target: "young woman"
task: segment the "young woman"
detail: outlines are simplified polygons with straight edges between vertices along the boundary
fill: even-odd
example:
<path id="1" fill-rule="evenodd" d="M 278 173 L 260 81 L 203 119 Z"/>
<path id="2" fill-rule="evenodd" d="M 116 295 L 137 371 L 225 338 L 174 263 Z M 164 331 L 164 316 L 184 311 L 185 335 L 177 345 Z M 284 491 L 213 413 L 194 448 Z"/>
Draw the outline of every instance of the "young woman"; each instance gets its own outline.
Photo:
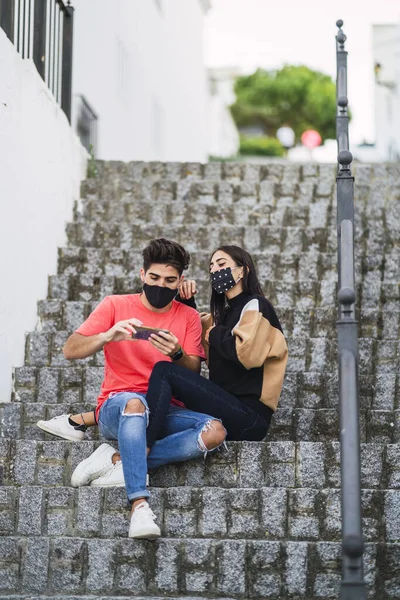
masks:
<path id="1" fill-rule="evenodd" d="M 278 318 L 273 307 L 263 294 L 252 258 L 248 252 L 237 246 L 229 245 L 220 247 L 212 254 L 210 262 L 210 278 L 212 289 L 210 313 L 201 315 L 203 330 L 203 346 L 206 352 L 209 371 L 209 380 L 180 366 L 178 361 L 157 363 L 153 369 L 146 398 L 154 415 L 148 428 L 157 428 L 162 421 L 172 398 L 182 401 L 188 409 L 208 414 L 221 420 L 227 432 L 227 440 L 239 440 L 260 441 L 266 436 L 273 414 L 277 407 L 282 387 L 288 355 L 287 347 Z M 194 284 L 190 281 L 182 284 L 180 294 L 185 302 L 194 296 Z"/>
<path id="2" fill-rule="evenodd" d="M 170 403 L 173 398 L 183 403 L 188 409 L 207 414 L 221 420 L 227 432 L 226 440 L 239 440 L 258 441 L 265 438 L 281 392 L 288 356 L 287 347 L 278 318 L 272 305 L 265 297 L 258 280 L 253 260 L 248 252 L 236 245 L 226 245 L 218 248 L 212 255 L 210 261 L 210 280 L 212 289 L 210 313 L 201 314 L 203 329 L 203 344 L 207 357 L 209 380 L 179 365 L 179 357 L 172 362 L 157 362 L 152 372 L 146 397 L 151 413 L 147 434 L 148 439 L 155 440 L 168 411 Z M 77 439 L 83 439 L 85 427 L 96 424 L 93 413 L 70 416 L 71 430 L 76 431 Z M 196 290 L 194 281 L 188 281 L 181 284 L 180 295 L 183 302 L 192 304 Z"/>

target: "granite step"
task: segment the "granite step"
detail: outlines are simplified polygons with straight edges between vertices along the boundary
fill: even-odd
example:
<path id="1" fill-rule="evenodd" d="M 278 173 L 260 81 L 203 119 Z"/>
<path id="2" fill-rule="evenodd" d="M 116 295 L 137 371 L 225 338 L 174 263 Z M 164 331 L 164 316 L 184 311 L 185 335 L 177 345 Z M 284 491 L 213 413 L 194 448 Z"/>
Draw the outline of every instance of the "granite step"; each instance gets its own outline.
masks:
<path id="1" fill-rule="evenodd" d="M 332 171 L 336 174 L 336 164 L 306 163 L 290 163 L 285 160 L 269 159 L 260 163 L 238 162 L 221 162 L 217 161 L 206 163 L 189 162 L 133 161 L 129 162 L 96 160 L 96 165 L 98 172 L 98 177 L 119 177 L 124 174 L 143 178 L 151 176 L 166 177 L 168 173 L 179 174 L 179 178 L 196 175 L 204 177 L 211 173 L 218 174 L 222 177 L 237 177 L 246 175 L 247 177 L 264 176 L 277 177 L 281 178 L 298 174 L 303 179 L 319 175 L 324 176 Z M 351 167 L 358 179 L 364 184 L 366 180 L 393 179 L 400 179 L 400 170 L 397 163 L 384 163 L 374 164 L 356 163 Z"/>
<path id="2" fill-rule="evenodd" d="M 147 199 L 149 194 L 160 194 L 161 200 L 168 201 L 186 198 L 184 194 L 197 189 L 200 195 L 207 195 L 212 199 L 215 193 L 234 193 L 233 197 L 236 201 L 240 195 L 249 196 L 256 190 L 262 194 L 268 192 L 280 197 L 300 197 L 312 192 L 312 197 L 328 197 L 333 195 L 336 175 L 335 165 L 321 166 L 319 171 L 309 176 L 302 176 L 300 165 L 286 165 L 280 172 L 268 173 L 251 165 L 252 172 L 237 174 L 231 177 L 221 177 L 221 173 L 203 172 L 182 177 L 166 173 L 157 177 L 146 177 L 141 179 L 128 173 L 122 173 L 115 177 L 112 173 L 89 179 L 82 183 L 81 196 L 98 200 L 105 198 L 116 202 L 130 196 L 136 199 Z M 384 182 L 378 182 L 372 176 L 357 180 L 355 188 L 356 199 L 361 199 L 366 203 L 375 204 L 375 208 L 385 206 L 387 200 L 398 198 L 400 177 L 391 172 Z M 375 203 L 375 198 L 380 196 L 380 201 Z"/>
<path id="3" fill-rule="evenodd" d="M 57 275 L 49 276 L 49 286 L 48 299 L 82 302 L 98 302 L 107 295 L 137 293 L 142 291 L 142 283 L 138 274 L 131 277 L 104 276 L 96 277 L 84 274 L 79 276 Z M 329 274 L 319 280 L 305 279 L 290 281 L 283 279 L 277 280 L 265 278 L 260 278 L 260 282 L 267 297 L 274 305 L 289 308 L 294 306 L 298 308 L 331 307 L 336 307 L 337 301 L 337 276 L 333 277 Z M 363 309 L 399 311 L 400 303 L 400 288 L 398 283 L 383 282 L 379 271 L 368 271 L 361 280 L 361 274 L 357 278 L 357 306 Z M 199 290 L 198 295 L 199 299 L 206 305 L 210 295 L 210 290 L 208 278 L 203 277 L 196 282 Z"/>
<path id="4" fill-rule="evenodd" d="M 28 599 L 41 597 L 91 598 L 135 596 L 152 597 L 156 595 L 192 598 L 200 593 L 202 597 L 214 598 L 227 597 L 240 600 L 265 598 L 307 600 L 339 597 L 341 544 L 337 542 L 288 542 L 261 540 L 162 539 L 152 542 L 125 539 L 25 537 L 9 536 L 0 539 L 0 565 L 3 597 L 9 598 L 17 594 Z M 365 565 L 366 579 L 369 585 L 369 598 L 393 600 L 400 586 L 398 566 L 399 545 L 367 543 L 365 549 Z"/>
<path id="5" fill-rule="evenodd" d="M 195 177 L 203 179 L 213 177 L 226 180 L 257 179 L 268 177 L 278 179 L 293 177 L 298 177 L 302 179 L 319 175 L 323 177 L 328 173 L 336 175 L 335 165 L 324 165 L 316 163 L 297 164 L 274 160 L 260 164 L 244 162 L 213 162 L 209 163 L 185 162 L 166 162 L 154 161 L 150 162 L 136 161 L 127 162 L 115 161 L 96 161 L 97 173 L 97 178 L 118 181 L 126 177 L 140 180 L 149 178 L 160 179 L 179 179 L 191 177 Z M 398 172 L 393 164 L 389 169 L 372 170 L 371 165 L 359 165 L 357 172 L 368 178 L 390 172 L 394 175 Z"/>
<path id="6" fill-rule="evenodd" d="M 287 408 L 279 407 L 276 411 L 268 433 L 268 439 L 272 441 L 317 441 L 323 438 L 328 441 L 338 439 L 339 433 L 339 417 L 337 408 Z M 84 411 L 92 411 L 96 404 L 97 393 L 90 403 L 69 403 L 45 404 L 37 402 L 32 404 L 12 402 L 0 404 L 1 437 L 18 439 L 41 440 L 51 440 L 55 438 L 44 432 L 35 425 L 40 418 L 46 420 L 62 414 L 75 414 Z M 359 414 L 360 424 L 360 441 L 394 443 L 400 442 L 400 410 L 387 410 L 361 409 Z M 88 434 L 88 439 L 100 439 L 100 434 L 98 428 L 91 428 Z"/>
<path id="7" fill-rule="evenodd" d="M 336 337 L 337 309 L 335 305 L 318 305 L 314 296 L 293 298 L 287 296 L 282 298 L 284 304 L 274 303 L 275 309 L 286 337 L 308 336 L 313 337 Z M 36 330 L 42 332 L 75 331 L 96 307 L 98 302 L 54 300 L 43 300 L 38 302 L 38 319 Z M 400 323 L 400 305 L 393 309 L 391 301 L 388 306 L 382 305 L 378 308 L 367 308 L 357 312 L 357 318 L 359 322 L 359 336 L 387 340 L 395 340 L 399 339 Z M 200 293 L 196 297 L 199 312 L 207 312 L 207 304 L 203 303 Z"/>
<path id="8" fill-rule="evenodd" d="M 305 252 L 298 252 L 294 250 L 290 253 L 264 252 L 256 252 L 252 254 L 260 280 L 290 281 L 307 280 L 315 281 L 328 280 L 337 281 L 337 254 L 332 252 L 320 252 L 316 249 L 311 248 Z M 126 250 L 119 248 L 97 248 L 66 247 L 59 248 L 58 267 L 58 275 L 75 276 L 86 275 L 92 277 L 110 276 L 115 277 L 137 277 L 143 261 L 141 250 Z M 392 248 L 386 251 L 382 249 L 374 254 L 365 254 L 364 250 L 359 248 L 356 252 L 355 261 L 356 270 L 363 278 L 371 271 L 381 271 L 381 281 L 391 283 L 400 280 L 400 248 Z M 210 251 L 199 251 L 193 255 L 190 268 L 186 275 L 199 280 L 208 279 Z M 151 232 L 148 239 L 152 239 Z"/>
<path id="9" fill-rule="evenodd" d="M 26 341 L 25 366 L 50 367 L 58 367 L 103 366 L 104 358 L 102 351 L 91 357 L 72 361 L 66 360 L 61 350 L 72 331 L 59 331 L 55 332 L 34 332 L 27 335 Z M 337 340 L 324 337 L 306 338 L 302 335 L 297 337 L 289 337 L 287 341 L 289 350 L 289 356 L 287 372 L 319 372 L 336 371 L 337 365 Z M 400 356 L 400 340 L 380 340 L 368 338 L 359 338 L 360 372 L 365 373 L 377 369 L 388 372 L 392 369 L 398 372 Z"/>
<path id="10" fill-rule="evenodd" d="M 115 595 L 100 596 L 98 595 L 61 595 L 52 593 L 51 598 L 54 598 L 58 600 L 132 600 L 132 595 L 127 596 Z M 189 596 L 165 596 L 161 597 L 149 596 L 135 596 L 135 600 L 204 600 L 204 598 L 212 598 L 215 600 L 235 600 L 232 598 L 209 596 L 195 597 L 191 595 Z M 29 594 L 28 596 L 24 595 L 7 595 L 7 600 L 49 600 L 49 596 L 35 595 Z M 0 590 L 0 598 L 4 597 Z"/>
<path id="11" fill-rule="evenodd" d="M 202 230 L 212 228 L 218 221 L 223 229 L 224 240 L 232 242 L 226 235 L 226 226 L 238 227 L 242 226 L 258 228 L 289 228 L 307 230 L 309 235 L 313 234 L 309 229 L 320 228 L 333 229 L 336 224 L 336 212 L 332 199 L 322 198 L 313 200 L 311 195 L 297 199 L 272 196 L 268 202 L 259 200 L 255 194 L 251 199 L 243 198 L 239 201 L 219 199 L 210 203 L 200 202 L 195 198 L 184 201 L 176 200 L 164 201 L 157 197 L 151 197 L 146 200 L 138 199 L 134 200 L 129 196 L 115 203 L 110 200 L 82 199 L 74 218 L 74 222 L 98 225 L 99 237 L 104 228 L 118 230 L 122 223 L 135 226 L 147 227 L 149 234 L 158 227 L 162 229 L 163 236 L 173 237 L 169 234 L 169 227 L 186 226 L 194 226 Z M 355 216 L 355 231 L 357 243 L 368 247 L 372 250 L 379 250 L 382 245 L 395 246 L 399 233 L 399 209 L 393 202 L 376 210 L 359 200 L 357 212 Z M 181 240 L 193 250 L 198 247 L 197 236 L 192 239 Z M 148 241 L 145 236 L 139 235 L 136 240 Z M 134 240 L 129 233 L 123 242 Z M 330 243 L 334 243 L 333 239 L 329 237 Z"/>
<path id="12" fill-rule="evenodd" d="M 80 275 L 84 274 L 96 277 L 107 275 L 118 277 L 137 277 L 143 261 L 141 250 L 126 250 L 119 248 L 101 248 L 66 247 L 59 248 L 58 267 L 58 275 Z M 303 279 L 320 281 L 322 277 L 327 278 L 327 271 L 332 272 L 331 276 L 336 281 L 336 274 L 337 254 L 332 252 L 324 253 L 312 248 L 305 252 L 297 252 L 293 249 L 290 253 L 270 252 L 257 252 L 252 254 L 260 279 L 268 279 L 286 281 L 294 281 Z M 210 255 L 210 250 L 202 250 L 193 254 L 190 267 L 186 276 L 201 280 L 208 279 Z M 389 260 L 396 261 L 400 256 L 400 249 L 385 257 Z M 361 267 L 361 255 L 357 259 Z M 393 283 L 393 277 L 383 279 L 390 279 Z M 148 239 L 152 239 L 151 232 Z M 365 271 L 358 269 L 360 273 Z M 391 267 L 390 263 L 387 268 Z"/>
<path id="13" fill-rule="evenodd" d="M 106 276 L 95 277 L 83 274 L 78 276 L 58 275 L 49 276 L 49 300 L 97 301 L 106 295 L 138 292 L 142 290 L 142 284 L 139 274 L 130 277 Z M 260 282 L 268 298 L 275 304 L 279 304 L 283 306 L 292 306 L 293 300 L 308 302 L 313 301 L 314 304 L 332 306 L 336 299 L 337 281 L 324 279 L 318 281 L 307 279 L 291 281 L 260 278 Z M 400 294 L 398 284 L 382 283 L 380 277 L 371 274 L 368 278 L 369 287 L 374 287 L 375 297 L 372 305 L 367 307 L 373 308 L 379 305 L 381 294 L 383 304 L 393 298 L 394 305 Z M 199 297 L 203 300 L 209 300 L 210 294 L 210 287 L 208 273 L 195 283 L 197 283 Z M 191 276 L 185 273 L 185 278 Z"/>
<path id="14" fill-rule="evenodd" d="M 245 247 L 250 252 L 272 251 L 281 252 L 297 250 L 301 252 L 308 250 L 311 245 L 322 251 L 336 251 L 337 245 L 337 235 L 335 227 L 286 227 L 238 226 L 218 224 L 214 223 L 206 227 L 190 224 L 177 225 L 168 227 L 168 237 L 181 244 L 192 254 L 202 250 L 208 251 L 224 244 L 234 244 Z M 85 220 L 81 222 L 75 222 L 67 224 L 67 237 L 69 246 L 89 247 L 118 248 L 129 250 L 144 247 L 148 241 L 150 228 L 152 238 L 165 237 L 165 225 L 159 225 L 148 223 L 144 226 L 124 222 L 119 224 L 89 222 Z"/>
<path id="15" fill-rule="evenodd" d="M 51 598 L 54 598 L 58 600 L 132 600 L 132 595 L 127 596 L 115 595 L 100 596 L 98 595 L 61 595 L 52 593 Z M 212 598 L 215 600 L 235 600 L 232 598 L 208 596 L 196 597 L 192 596 L 165 596 L 161 597 L 149 596 L 135 596 L 135 600 L 204 600 L 204 598 Z M 7 595 L 7 600 L 49 600 L 49 596 L 35 595 L 29 594 L 28 596 L 24 595 L 16 595 Z M 0 598 L 4 597 L 0 590 Z"/>
<path id="16" fill-rule="evenodd" d="M 29 404 L 34 412 L 35 404 L 48 405 L 46 410 L 60 410 L 59 403 L 72 407 L 77 406 L 81 411 L 84 406 L 92 406 L 96 399 L 104 376 L 103 367 L 78 366 L 62 367 L 26 367 L 16 367 L 14 375 L 14 391 L 12 399 L 15 403 Z M 338 372 L 300 372 L 286 373 L 279 405 L 281 409 L 296 409 L 300 408 L 311 409 L 336 409 L 338 405 Z M 396 387 L 398 375 L 395 371 L 387 371 L 384 364 L 382 369 L 377 368 L 375 372 L 371 370 L 360 377 L 360 409 L 367 410 L 393 411 L 400 407 Z"/>
<path id="17" fill-rule="evenodd" d="M 133 195 L 137 197 L 144 196 L 150 192 L 158 191 L 162 194 L 168 192 L 174 195 L 168 199 L 184 198 L 184 192 L 194 188 L 199 190 L 203 193 L 213 194 L 215 189 L 223 191 L 228 190 L 242 191 L 247 195 L 251 189 L 271 189 L 281 196 L 290 196 L 303 193 L 305 189 L 313 188 L 317 196 L 328 196 L 332 193 L 335 180 L 335 169 L 331 166 L 318 175 L 302 177 L 297 164 L 293 169 L 289 164 L 288 167 L 279 173 L 253 172 L 253 178 L 250 172 L 228 177 L 221 177 L 220 174 L 211 172 L 194 174 L 190 173 L 186 176 L 182 177 L 166 173 L 157 177 L 149 177 L 139 178 L 128 173 L 122 173 L 117 176 L 109 175 L 104 175 L 86 180 L 81 186 L 81 193 L 82 197 L 98 198 L 111 198 L 114 202 L 126 195 Z M 366 181 L 365 186 L 373 185 L 372 181 Z M 391 187 L 395 188 L 395 181 Z"/>
<path id="18" fill-rule="evenodd" d="M 150 236 L 153 228 L 159 226 L 164 228 L 164 236 L 171 237 L 167 231 L 170 226 L 185 225 L 196 225 L 200 227 L 208 227 L 220 221 L 221 225 L 267 226 L 318 227 L 335 227 L 334 209 L 322 198 L 323 202 L 313 202 L 311 193 L 295 203 L 292 197 L 286 202 L 272 195 L 268 205 L 256 191 L 252 191 L 252 196 L 239 196 L 240 200 L 233 202 L 233 190 L 221 197 L 221 192 L 209 201 L 209 196 L 200 198 L 197 190 L 192 188 L 191 195 L 185 193 L 186 200 L 167 199 L 155 193 L 149 195 L 145 200 L 141 200 L 143 194 L 136 200 L 129 194 L 118 200 L 83 199 L 75 216 L 76 221 L 92 222 L 100 224 L 107 223 L 115 225 L 125 222 L 148 227 Z M 394 239 L 395 225 L 391 222 L 387 227 L 391 240 Z"/>
<path id="19" fill-rule="evenodd" d="M 261 163 L 237 162 L 214 162 L 206 163 L 180 162 L 167 162 L 154 161 L 150 162 L 136 161 L 131 162 L 111 161 L 96 161 L 97 177 L 101 178 L 117 180 L 126 176 L 137 179 L 152 178 L 174 178 L 178 180 L 185 177 L 198 177 L 205 178 L 214 177 L 220 179 L 257 179 L 269 177 L 279 180 L 298 177 L 303 181 L 310 177 L 317 177 L 336 176 L 336 165 L 332 164 L 309 163 L 303 164 L 274 160 Z M 395 163 L 386 163 L 372 164 L 354 163 L 351 168 L 361 186 L 370 181 L 382 184 L 381 180 L 395 183 L 400 180 L 400 173 L 399 166 Z"/>
<path id="20" fill-rule="evenodd" d="M 150 503 L 164 538 L 233 540 L 237 539 L 304 542 L 321 540 L 332 542 L 341 540 L 341 494 L 339 489 L 327 488 L 308 488 L 294 489 L 263 487 L 259 488 L 192 487 L 150 488 Z M 67 486 L 48 487 L 38 486 L 2 486 L 0 492 L 0 536 L 46 536 L 52 538 L 126 538 L 129 530 L 129 512 L 130 504 L 127 499 L 125 488 L 99 488 L 88 486 L 77 489 Z M 400 500 L 400 490 L 384 490 L 362 489 L 363 534 L 365 542 L 400 543 L 400 528 L 395 507 Z"/>
<path id="21" fill-rule="evenodd" d="M 244 246 L 251 252 L 264 251 L 268 252 L 305 251 L 312 245 L 322 251 L 335 252 L 337 247 L 337 236 L 336 225 L 330 226 L 325 223 L 326 219 L 317 214 L 310 216 L 310 223 L 296 226 L 281 226 L 263 225 L 259 222 L 245 225 L 240 221 L 240 225 L 225 224 L 221 219 L 217 225 L 213 222 L 207 225 L 190 223 L 168 224 L 168 237 L 182 244 L 189 252 L 194 253 L 204 250 L 210 251 L 222 244 L 235 244 Z M 111 222 L 102 220 L 98 222 L 79 217 L 75 221 L 67 224 L 67 237 L 69 246 L 135 249 L 144 247 L 148 243 L 150 231 L 152 237 L 165 237 L 165 223 L 160 224 L 148 222 L 144 225 L 124 220 L 118 223 L 115 219 Z M 371 222 L 366 231 L 360 219 L 356 219 L 355 240 L 356 245 L 368 246 L 379 239 L 387 249 L 395 245 L 390 235 L 391 231 L 390 227 L 383 229 L 380 221 Z M 318 218 L 323 221 L 319 226 Z"/>
<path id="22" fill-rule="evenodd" d="M 184 487 L 241 488 L 310 488 L 319 489 L 340 487 L 340 442 L 327 440 L 315 442 L 296 442 L 291 441 L 275 442 L 227 442 L 227 450 L 209 454 L 206 460 L 195 460 L 168 465 L 150 472 L 150 485 L 157 488 Z M 0 439 L 1 485 L 6 486 L 35 486 L 46 487 L 69 486 L 73 470 L 80 461 L 86 458 L 101 444 L 97 441 L 68 442 L 53 437 L 51 441 Z M 361 443 L 361 483 L 363 488 L 373 490 L 400 490 L 400 444 L 382 443 Z"/>
<path id="23" fill-rule="evenodd" d="M 101 178 L 92 179 L 84 182 L 81 188 L 81 199 L 91 203 L 91 207 L 96 211 L 96 206 L 114 206 L 137 202 L 143 203 L 146 217 L 150 214 L 144 205 L 154 203 L 161 205 L 180 203 L 196 204 L 196 209 L 202 205 L 212 205 L 218 203 L 223 209 L 232 204 L 262 205 L 273 210 L 280 206 L 304 206 L 325 201 L 330 204 L 334 201 L 335 195 L 334 179 L 335 173 L 330 172 L 322 177 L 308 177 L 300 181 L 298 177 L 285 177 L 284 181 L 272 177 L 260 180 L 222 180 L 211 175 L 203 179 L 191 177 L 180 180 L 170 177 L 157 180 L 148 179 L 140 181 L 130 177 L 121 177 L 116 180 Z M 400 181 L 397 177 L 383 183 L 374 181 L 357 182 L 355 189 L 355 197 L 357 214 L 380 216 L 382 211 L 396 211 L 395 201 L 400 197 L 399 187 Z"/>

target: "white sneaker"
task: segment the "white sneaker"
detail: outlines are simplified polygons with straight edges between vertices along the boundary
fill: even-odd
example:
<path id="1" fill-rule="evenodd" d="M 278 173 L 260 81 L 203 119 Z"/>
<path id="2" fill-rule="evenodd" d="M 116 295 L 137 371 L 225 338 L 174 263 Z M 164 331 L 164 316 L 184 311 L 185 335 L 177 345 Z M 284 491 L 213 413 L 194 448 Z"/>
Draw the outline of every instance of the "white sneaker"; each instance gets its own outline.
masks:
<path id="1" fill-rule="evenodd" d="M 96 487 L 125 487 L 125 483 L 122 465 L 122 463 L 120 460 L 113 464 L 110 468 L 104 475 L 91 481 L 90 485 Z M 147 473 L 146 478 L 146 486 L 150 485 L 149 484 L 149 477 Z"/>
<path id="2" fill-rule="evenodd" d="M 85 434 L 85 432 L 77 429 L 69 423 L 68 418 L 69 420 L 70 415 L 65 414 L 53 418 L 47 421 L 41 420 L 37 421 L 37 426 L 46 432 L 70 441 L 83 441 Z"/>
<path id="3" fill-rule="evenodd" d="M 150 508 L 147 502 L 144 501 L 138 505 L 134 511 L 131 517 L 129 533 L 130 538 L 153 540 L 161 536 L 161 531 L 155 522 L 156 517 Z"/>
<path id="4" fill-rule="evenodd" d="M 122 466 L 122 462 L 119 460 L 108 469 L 106 473 L 99 477 L 91 481 L 90 485 L 96 487 L 124 487 L 125 483 Z"/>
<path id="5" fill-rule="evenodd" d="M 71 479 L 71 485 L 74 487 L 80 487 L 88 484 L 93 480 L 102 476 L 113 467 L 112 458 L 116 451 L 112 446 L 106 443 L 102 443 L 96 451 L 92 453 L 89 457 L 78 464 L 73 473 Z"/>

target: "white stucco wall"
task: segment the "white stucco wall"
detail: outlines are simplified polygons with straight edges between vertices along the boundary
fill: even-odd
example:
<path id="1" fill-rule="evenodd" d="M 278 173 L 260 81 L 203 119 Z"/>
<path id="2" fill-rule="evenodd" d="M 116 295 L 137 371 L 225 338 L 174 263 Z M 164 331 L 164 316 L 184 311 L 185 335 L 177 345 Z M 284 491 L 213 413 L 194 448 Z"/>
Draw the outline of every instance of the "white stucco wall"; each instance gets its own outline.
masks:
<path id="1" fill-rule="evenodd" d="M 392 24 L 388 25 L 373 25 L 373 58 L 374 64 L 379 63 L 381 67 L 375 86 L 374 103 L 376 146 L 377 152 L 381 160 L 387 161 L 399 160 L 400 156 L 400 24 Z"/>
<path id="2" fill-rule="evenodd" d="M 73 86 L 74 94 L 83 94 L 99 117 L 98 158 L 117 160 L 145 160 L 198 161 L 206 160 L 209 149 L 208 87 L 204 58 L 203 32 L 205 13 L 204 3 L 198 0 L 99 0 L 74 0 L 75 13 L 74 34 L 74 63 Z"/>
<path id="3" fill-rule="evenodd" d="M 217 157 L 230 157 L 234 156 L 238 153 L 240 145 L 240 138 L 239 133 L 230 111 L 229 106 L 233 104 L 236 98 L 234 90 L 235 79 L 239 74 L 238 70 L 234 68 L 217 68 L 208 70 L 209 82 L 211 92 L 210 105 L 210 155 Z"/>
<path id="4" fill-rule="evenodd" d="M 37 301 L 47 296 L 47 276 L 56 272 L 57 264 L 57 247 L 65 243 L 65 223 L 71 219 L 74 200 L 79 198 L 80 179 L 85 177 L 86 163 L 86 153 L 70 127 L 67 119 L 44 84 L 31 61 L 21 59 L 0 28 L 0 402 L 10 401 L 12 366 L 22 366 L 24 354 L 24 334 L 34 329 L 37 318 Z"/>

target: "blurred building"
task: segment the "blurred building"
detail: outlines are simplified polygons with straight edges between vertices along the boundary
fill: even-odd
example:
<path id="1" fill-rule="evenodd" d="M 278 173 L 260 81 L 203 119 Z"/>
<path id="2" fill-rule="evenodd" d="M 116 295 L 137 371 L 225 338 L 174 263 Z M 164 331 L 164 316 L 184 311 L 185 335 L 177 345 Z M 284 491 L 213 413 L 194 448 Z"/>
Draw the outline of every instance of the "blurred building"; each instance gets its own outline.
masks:
<path id="1" fill-rule="evenodd" d="M 240 144 L 239 134 L 229 108 L 235 101 L 234 84 L 238 73 L 237 69 L 228 67 L 209 69 L 210 97 L 210 155 L 215 157 L 226 158 L 234 156 L 238 153 Z"/>
<path id="2" fill-rule="evenodd" d="M 373 54 L 375 78 L 375 92 L 374 96 L 375 106 L 375 120 L 376 150 L 380 160 L 391 161 L 400 160 L 400 22 L 399 24 L 379 25 L 373 25 Z"/>
<path id="3" fill-rule="evenodd" d="M 206 70 L 204 66 L 203 29 L 205 16 L 211 5 L 208 0 L 122 0 L 74 0 L 75 14 L 74 30 L 73 121 L 81 136 L 90 138 L 90 122 L 98 118 L 98 136 L 90 141 L 97 146 L 95 152 L 98 159 L 135 160 L 205 161 L 209 152 L 209 90 Z"/>
<path id="4" fill-rule="evenodd" d="M 65 222 L 70 221 L 75 201 L 79 201 L 81 180 L 87 175 L 88 150 L 92 145 L 98 158 L 118 160 L 205 161 L 209 153 L 209 83 L 203 55 L 203 28 L 205 16 L 210 6 L 209 0 L 73 0 L 74 11 L 67 0 L 0 1 L 0 254 L 11 258 L 0 261 L 0 281 L 6 293 L 0 294 L 0 401 L 9 400 L 11 392 L 11 367 L 24 364 L 24 350 L 20 343 L 25 331 L 33 330 L 37 319 L 36 300 L 47 296 L 48 274 L 57 272 L 57 248 L 66 245 Z M 39 319 L 36 330 L 41 331 L 42 324 Z M 71 112 L 71 78 L 73 91 Z"/>

